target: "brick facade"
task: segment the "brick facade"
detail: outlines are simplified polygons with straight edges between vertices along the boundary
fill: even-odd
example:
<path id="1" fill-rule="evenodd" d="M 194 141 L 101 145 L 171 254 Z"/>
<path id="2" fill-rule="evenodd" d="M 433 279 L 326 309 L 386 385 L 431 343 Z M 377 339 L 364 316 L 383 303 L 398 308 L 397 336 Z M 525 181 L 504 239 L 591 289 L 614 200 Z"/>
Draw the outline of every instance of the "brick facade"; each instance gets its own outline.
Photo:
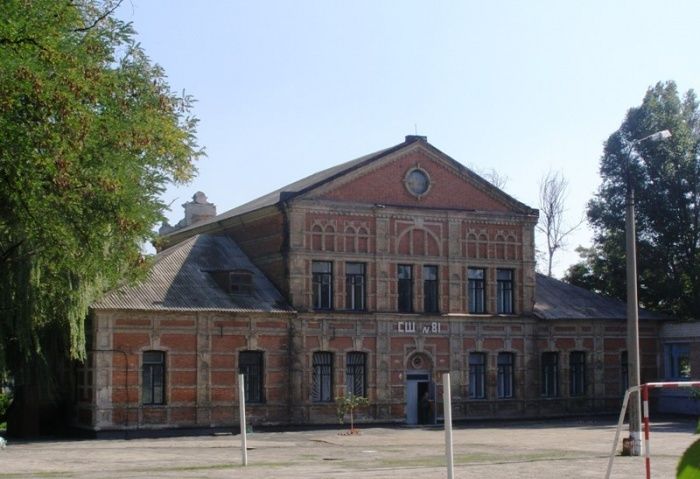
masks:
<path id="1" fill-rule="evenodd" d="M 370 406 L 359 413 L 360 420 L 415 423 L 423 417 L 419 395 L 427 394 L 431 402 L 430 421 L 441 417 L 441 374 L 452 372 L 453 418 L 534 417 L 614 411 L 621 404 L 625 323 L 616 317 L 542 319 L 537 313 L 534 231 L 538 213 L 499 191 L 421 139 L 413 137 L 401 145 L 366 160 L 351 162 L 346 169 L 280 192 L 278 201 L 234 214 L 223 213 L 213 221 L 163 239 L 170 246 L 197 232 L 230 236 L 284 296 L 294 311 L 284 314 L 228 312 L 181 312 L 96 309 L 93 313 L 95 347 L 84 373 L 95 386 L 82 388 L 78 419 L 85 426 L 97 430 L 118 428 L 228 426 L 237 424 L 237 376 L 242 351 L 262 353 L 261 400 L 248 404 L 250 424 L 307 424 L 336 422 L 334 399 L 355 388 L 370 399 Z M 164 397 L 161 405 L 144 405 L 144 351 L 164 351 Z M 643 380 L 657 378 L 658 322 L 646 320 L 641 328 Z M 476 283 L 469 283 L 469 268 L 483 272 L 483 308 L 470 312 Z M 410 173 L 417 169 L 428 184 L 410 185 Z M 398 280 L 410 270 L 410 280 Z"/>

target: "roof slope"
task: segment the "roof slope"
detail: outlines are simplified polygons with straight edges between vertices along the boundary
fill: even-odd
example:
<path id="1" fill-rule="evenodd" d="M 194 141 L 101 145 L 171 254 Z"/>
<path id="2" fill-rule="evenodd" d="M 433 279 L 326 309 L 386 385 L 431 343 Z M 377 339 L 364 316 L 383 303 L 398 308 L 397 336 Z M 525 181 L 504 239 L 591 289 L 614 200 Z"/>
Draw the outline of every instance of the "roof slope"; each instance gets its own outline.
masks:
<path id="1" fill-rule="evenodd" d="M 232 239 L 226 236 L 202 234 L 194 236 L 158 254 L 146 280 L 137 285 L 125 287 L 109 292 L 106 296 L 92 305 L 93 309 L 217 311 L 254 312 L 292 312 L 280 293 L 256 266 L 249 259 Z M 250 295 L 232 295 L 221 289 L 208 271 L 224 271 L 242 269 L 251 272 L 253 288 Z"/>
<path id="2" fill-rule="evenodd" d="M 224 212 L 209 220 L 196 223 L 184 228 L 175 230 L 164 236 L 176 235 L 199 228 L 208 224 L 217 222 L 277 204 L 288 196 L 294 196 L 315 187 L 339 176 L 353 169 L 396 150 L 405 145 L 402 144 L 375 152 L 326 169 L 294 182 L 234 208 Z"/>
<path id="3" fill-rule="evenodd" d="M 626 319 L 626 303 L 613 299 L 538 273 L 536 279 L 534 315 L 543 319 Z M 669 319 L 668 317 L 640 309 L 639 318 L 645 320 L 654 320 Z"/>
<path id="4" fill-rule="evenodd" d="M 222 213 L 211 219 L 176 230 L 164 236 L 164 238 L 180 236 L 184 233 L 197 231 L 202 227 L 270 206 L 274 205 L 314 189 L 346 174 L 418 142 L 448 162 L 456 169 L 467 176 L 480 185 L 516 208 L 529 214 L 536 211 L 502 191 L 465 166 L 450 157 L 429 143 L 424 137 L 408 135 L 404 142 L 329 168 L 313 174 L 239 206 Z"/>

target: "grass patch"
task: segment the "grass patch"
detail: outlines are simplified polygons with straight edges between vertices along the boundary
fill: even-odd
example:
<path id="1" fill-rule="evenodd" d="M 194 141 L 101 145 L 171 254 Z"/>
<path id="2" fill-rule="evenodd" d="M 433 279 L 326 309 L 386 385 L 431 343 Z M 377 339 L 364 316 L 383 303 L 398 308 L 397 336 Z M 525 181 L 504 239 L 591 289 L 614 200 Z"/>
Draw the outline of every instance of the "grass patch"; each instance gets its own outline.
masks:
<path id="1" fill-rule="evenodd" d="M 146 468 L 129 469 L 130 472 L 180 472 L 195 471 L 218 470 L 243 468 L 242 464 L 237 462 L 238 463 L 227 463 L 204 465 L 176 466 L 169 466 Z M 276 461 L 250 462 L 249 460 L 247 467 L 289 467 L 299 465 L 299 462 L 285 461 Z"/>
<path id="2" fill-rule="evenodd" d="M 71 473 L 64 471 L 47 471 L 43 472 L 19 473 L 0 473 L 0 478 L 25 478 L 29 477 L 34 478 L 39 478 L 62 477 L 70 477 Z"/>
<path id="3" fill-rule="evenodd" d="M 149 468 L 139 469 L 131 469 L 131 471 L 136 472 L 146 472 L 169 471 L 188 471 L 211 470 L 218 470 L 237 467 L 240 464 L 229 463 L 224 464 L 218 464 L 183 466 L 169 466 Z"/>
<path id="4" fill-rule="evenodd" d="M 544 451 L 523 452 L 519 452 L 507 454 L 490 452 L 485 451 L 454 455 L 454 465 L 467 465 L 477 463 L 500 463 L 523 462 L 530 462 L 579 458 L 588 457 L 584 454 L 559 450 L 542 450 Z M 379 458 L 375 461 L 368 461 L 354 464 L 360 468 L 385 467 L 389 468 L 416 467 L 439 467 L 444 465 L 446 460 L 444 455 L 427 455 L 427 456 L 407 458 Z"/>

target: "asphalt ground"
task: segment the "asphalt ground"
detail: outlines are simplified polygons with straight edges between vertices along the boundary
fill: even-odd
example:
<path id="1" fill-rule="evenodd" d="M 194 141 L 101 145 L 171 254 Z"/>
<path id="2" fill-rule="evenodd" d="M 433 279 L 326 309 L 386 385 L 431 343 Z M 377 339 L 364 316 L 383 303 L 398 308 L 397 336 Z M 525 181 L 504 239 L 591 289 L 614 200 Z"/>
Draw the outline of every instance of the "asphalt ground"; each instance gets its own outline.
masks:
<path id="1" fill-rule="evenodd" d="M 217 435 L 144 439 L 8 441 L 7 447 L 0 450 L 0 478 L 228 478 L 447 478 L 443 428 L 372 427 L 362 426 L 359 435 L 347 435 L 342 425 L 336 429 L 284 432 L 254 432 L 248 435 L 248 466 L 242 466 L 241 439 L 239 435 Z M 456 426 L 453 430 L 455 478 L 604 478 L 615 434 L 613 418 L 600 419 L 479 423 Z M 675 478 L 675 467 L 681 454 L 699 436 L 694 436 L 696 417 L 666 419 L 652 423 L 651 450 L 652 478 Z M 644 457 L 624 457 L 617 455 L 614 460 L 611 478 L 645 478 Z"/>

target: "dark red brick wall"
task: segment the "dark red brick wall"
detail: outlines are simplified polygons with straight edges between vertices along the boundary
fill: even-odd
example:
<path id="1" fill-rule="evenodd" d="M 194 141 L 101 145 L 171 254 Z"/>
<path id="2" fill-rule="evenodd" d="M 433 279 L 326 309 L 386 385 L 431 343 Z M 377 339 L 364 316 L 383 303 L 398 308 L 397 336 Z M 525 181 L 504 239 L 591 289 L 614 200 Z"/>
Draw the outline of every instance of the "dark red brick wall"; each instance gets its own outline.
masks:
<path id="1" fill-rule="evenodd" d="M 462 179 L 450 168 L 429 158 L 423 152 L 417 151 L 409 154 L 375 170 L 371 173 L 349 182 L 321 196 L 322 199 L 362 203 L 412 206 L 422 208 L 439 208 L 507 212 L 509 207 Z M 407 191 L 403 182 L 406 172 L 416 165 L 428 173 L 432 185 L 428 194 L 418 199 Z"/>

